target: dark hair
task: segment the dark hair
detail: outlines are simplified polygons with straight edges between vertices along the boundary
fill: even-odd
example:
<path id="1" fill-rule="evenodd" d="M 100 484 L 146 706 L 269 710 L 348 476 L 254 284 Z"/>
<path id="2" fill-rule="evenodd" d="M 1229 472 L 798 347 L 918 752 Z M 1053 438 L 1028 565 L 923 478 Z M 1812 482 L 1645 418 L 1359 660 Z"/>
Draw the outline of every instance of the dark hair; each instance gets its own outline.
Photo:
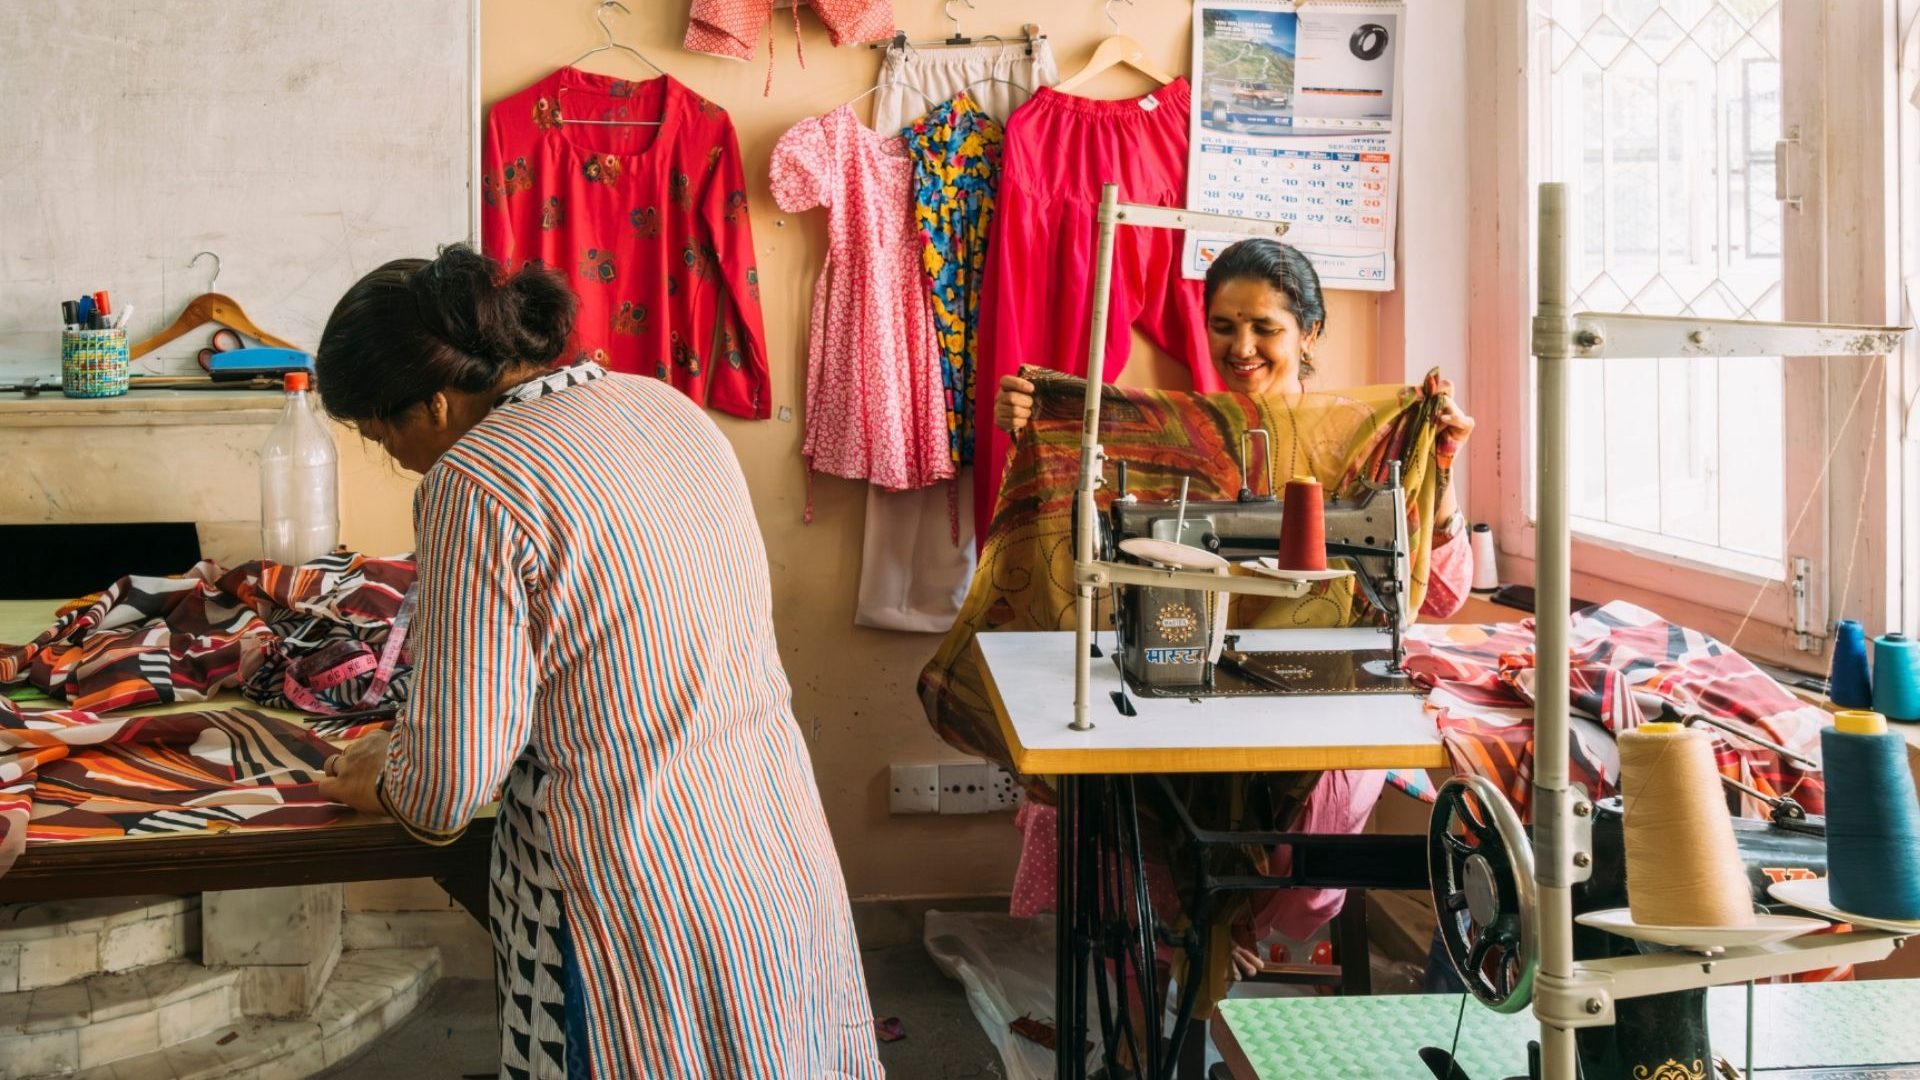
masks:
<path id="1" fill-rule="evenodd" d="M 462 244 L 445 247 L 434 260 L 404 259 L 391 261 L 359 279 L 338 302 L 323 332 L 316 358 L 316 380 L 322 404 L 331 415 L 342 420 L 387 419 L 448 389 L 480 394 L 495 388 L 507 373 L 524 366 L 550 367 L 565 352 L 571 333 L 577 300 L 561 277 L 540 267 L 527 267 L 509 276 L 498 263 Z"/>
<path id="2" fill-rule="evenodd" d="M 1204 299 L 1208 309 L 1219 288 L 1230 280 L 1260 280 L 1282 294 L 1305 335 L 1325 328 L 1326 314 L 1319 278 L 1310 261 L 1298 249 L 1271 239 L 1251 238 L 1231 244 L 1213 259 L 1205 276 Z"/>

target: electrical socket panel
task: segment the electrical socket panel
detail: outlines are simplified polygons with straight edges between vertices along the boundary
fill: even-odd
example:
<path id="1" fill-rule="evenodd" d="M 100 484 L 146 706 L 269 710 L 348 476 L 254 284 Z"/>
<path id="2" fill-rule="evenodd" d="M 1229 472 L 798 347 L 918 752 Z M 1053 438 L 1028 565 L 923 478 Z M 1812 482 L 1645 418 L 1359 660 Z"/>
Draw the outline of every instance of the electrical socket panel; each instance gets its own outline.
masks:
<path id="1" fill-rule="evenodd" d="M 1021 787 L 1009 771 L 996 764 L 987 763 L 987 812 L 1010 812 L 1017 809 L 1021 798 Z"/>
<path id="2" fill-rule="evenodd" d="M 894 814 L 932 814 L 941 812 L 941 766 L 935 764 L 909 765 L 894 764 L 889 768 L 889 813 Z"/>
<path id="3" fill-rule="evenodd" d="M 939 767 L 939 813 L 943 815 L 985 813 L 988 809 L 988 763 L 977 761 L 942 763 Z"/>

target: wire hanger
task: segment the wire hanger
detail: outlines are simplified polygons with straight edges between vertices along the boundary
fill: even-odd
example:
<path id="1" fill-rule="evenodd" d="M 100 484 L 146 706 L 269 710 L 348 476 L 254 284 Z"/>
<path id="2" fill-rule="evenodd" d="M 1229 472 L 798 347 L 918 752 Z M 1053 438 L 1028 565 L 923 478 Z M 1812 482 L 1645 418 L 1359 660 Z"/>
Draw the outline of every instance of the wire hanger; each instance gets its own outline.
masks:
<path id="1" fill-rule="evenodd" d="M 1058 92 L 1066 93 L 1113 67 L 1125 65 L 1164 86 L 1175 81 L 1177 77 L 1158 68 L 1146 59 L 1144 49 L 1133 37 L 1117 33 L 1102 41 L 1086 65 L 1071 77 L 1055 85 L 1053 89 Z M 1114 0 L 1106 0 L 1103 11 L 1108 21 L 1118 30 L 1120 26 L 1112 11 Z M 1130 5 L 1134 0 L 1122 0 Z"/>
<path id="2" fill-rule="evenodd" d="M 891 82 L 889 83 L 879 83 L 843 103 L 842 107 L 849 107 L 881 89 L 898 88 L 910 90 L 919 95 L 926 103 L 929 109 L 937 108 L 940 103 L 934 100 L 927 92 L 912 84 L 904 82 Z"/>
<path id="3" fill-rule="evenodd" d="M 205 324 L 214 323 L 255 339 L 268 346 L 298 350 L 292 343 L 261 330 L 250 318 L 238 302 L 223 294 L 209 291 L 192 300 L 172 324 L 164 330 L 134 346 L 129 353 L 129 359 L 139 358 Z M 188 265 L 190 269 L 203 257 L 213 257 L 215 266 L 214 274 L 208 285 L 209 290 L 217 280 L 220 270 L 220 257 L 212 251 L 204 251 L 195 255 Z"/>
<path id="4" fill-rule="evenodd" d="M 953 32 L 948 38 L 917 41 L 909 41 L 904 31 L 897 31 L 889 41 L 869 44 L 870 49 L 906 50 L 911 47 L 960 47 L 985 42 L 1009 43 L 1008 39 L 996 34 L 991 34 L 969 37 L 963 34 L 958 15 L 954 11 L 955 0 L 945 0 L 943 7 L 944 16 L 953 24 Z M 1029 56 L 1032 52 L 1033 43 L 1047 39 L 1037 22 L 1022 25 L 1020 36 L 1011 40 L 1022 42 Z M 975 8 L 973 0 L 957 0 L 971 10 Z"/>
<path id="5" fill-rule="evenodd" d="M 630 15 L 630 10 L 617 0 L 600 0 L 595 9 L 595 20 L 604 35 L 605 42 L 586 51 L 567 66 L 575 66 L 588 57 L 601 52 L 612 50 L 623 51 L 630 54 L 662 76 L 666 75 L 665 71 L 633 47 L 616 41 L 611 29 L 604 20 L 606 9 L 611 7 Z M 560 122 L 566 124 L 604 126 L 661 126 L 663 120 L 605 120 L 573 119 L 565 115 L 566 109 L 562 104 Z"/>
<path id="6" fill-rule="evenodd" d="M 634 47 L 616 41 L 612 30 L 603 19 L 607 8 L 616 8 L 624 14 L 631 15 L 630 10 L 618 0 L 600 0 L 595 9 L 595 20 L 604 35 L 603 43 L 588 50 L 570 62 L 569 66 L 574 66 L 588 57 L 603 51 L 614 50 L 623 51 L 631 55 L 660 75 L 666 75 L 665 71 Z"/>

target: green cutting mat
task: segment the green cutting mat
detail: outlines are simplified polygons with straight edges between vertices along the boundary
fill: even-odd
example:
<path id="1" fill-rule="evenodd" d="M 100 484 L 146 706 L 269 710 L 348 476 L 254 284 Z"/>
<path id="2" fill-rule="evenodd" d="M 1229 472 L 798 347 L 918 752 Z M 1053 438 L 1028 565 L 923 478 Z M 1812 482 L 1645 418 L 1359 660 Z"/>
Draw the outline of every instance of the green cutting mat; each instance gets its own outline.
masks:
<path id="1" fill-rule="evenodd" d="M 1422 1046 L 1450 1047 L 1462 997 L 1436 994 L 1370 997 L 1231 999 L 1221 1003 L 1218 1014 L 1254 1071 L 1241 1080 L 1433 1080 L 1415 1052 Z M 1760 1069 L 1920 1062 L 1920 979 L 1870 982 L 1763 986 L 1757 989 L 1755 1007 L 1755 1060 Z M 1473 1080 L 1490 1080 L 1526 1074 L 1526 1042 L 1539 1036 L 1531 1011 L 1502 1016 L 1469 1002 L 1460 1033 L 1458 1054 L 1461 1066 Z M 1709 1010 L 1715 1053 L 1744 1067 L 1746 988 L 1720 987 L 1709 992 Z"/>

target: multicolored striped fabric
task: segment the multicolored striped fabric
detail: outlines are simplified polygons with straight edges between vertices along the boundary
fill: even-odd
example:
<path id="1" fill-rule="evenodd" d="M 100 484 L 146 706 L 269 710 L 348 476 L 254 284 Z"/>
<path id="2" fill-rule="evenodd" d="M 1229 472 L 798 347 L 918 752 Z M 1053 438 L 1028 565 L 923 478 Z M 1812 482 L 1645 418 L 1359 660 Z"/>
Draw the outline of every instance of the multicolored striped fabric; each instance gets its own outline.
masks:
<path id="1" fill-rule="evenodd" d="M 338 751 L 298 725 L 253 711 L 231 710 L 110 718 L 75 710 L 26 713 L 0 698 L 0 875 L 30 843 L 246 826 L 314 827 L 336 820 L 346 808 L 320 798 L 316 785 L 326 759 Z"/>
<path id="2" fill-rule="evenodd" d="M 0 645 L 0 688 L 29 684 L 83 711 L 109 712 L 182 702 L 206 701 L 230 688 L 262 706 L 322 713 L 371 708 L 404 700 L 411 679 L 403 648 L 406 600 L 415 576 L 410 558 L 374 558 L 342 552 L 297 567 L 256 561 L 226 572 L 206 561 L 177 577 L 125 577 L 97 596 L 83 598 L 62 609 L 54 625 L 24 646 Z"/>
<path id="3" fill-rule="evenodd" d="M 1712 716 L 1817 761 L 1820 756 L 1819 732 L 1829 721 L 1822 709 L 1800 701 L 1741 655 L 1707 635 L 1674 624 L 1628 602 L 1611 602 L 1574 615 L 1571 631 L 1572 778 L 1597 798 L 1616 793 L 1620 761 L 1613 737 L 1666 709 Z M 1493 779 L 1523 815 L 1529 814 L 1532 779 L 1534 676 L 1534 625 L 1531 619 L 1517 623 L 1415 627 L 1409 638 L 1407 668 L 1425 689 L 1456 770 Z M 1753 743 L 1713 730 L 1720 773 L 1770 795 L 1790 795 L 1812 814 L 1824 811 L 1824 776 Z M 1744 815 L 1765 818 L 1769 807 L 1748 795 L 1740 796 Z"/>
<path id="4" fill-rule="evenodd" d="M 880 1078 L 882 1074 L 842 876 L 775 644 L 767 557 L 736 458 L 712 422 L 682 394 L 655 380 L 614 375 L 497 409 L 462 438 L 425 476 L 415 502 L 420 584 L 413 626 L 414 695 L 397 726 L 381 788 L 383 802 L 425 840 L 449 840 L 491 798 L 530 746 L 546 775 L 530 792 L 545 830 L 498 822 L 495 846 L 548 845 L 565 929 L 585 997 L 584 1034 L 594 1075 L 605 1077 Z M 493 906 L 510 918 L 540 919 L 502 888 L 496 873 Z M 540 979 L 542 1012 L 566 988 Z"/>

